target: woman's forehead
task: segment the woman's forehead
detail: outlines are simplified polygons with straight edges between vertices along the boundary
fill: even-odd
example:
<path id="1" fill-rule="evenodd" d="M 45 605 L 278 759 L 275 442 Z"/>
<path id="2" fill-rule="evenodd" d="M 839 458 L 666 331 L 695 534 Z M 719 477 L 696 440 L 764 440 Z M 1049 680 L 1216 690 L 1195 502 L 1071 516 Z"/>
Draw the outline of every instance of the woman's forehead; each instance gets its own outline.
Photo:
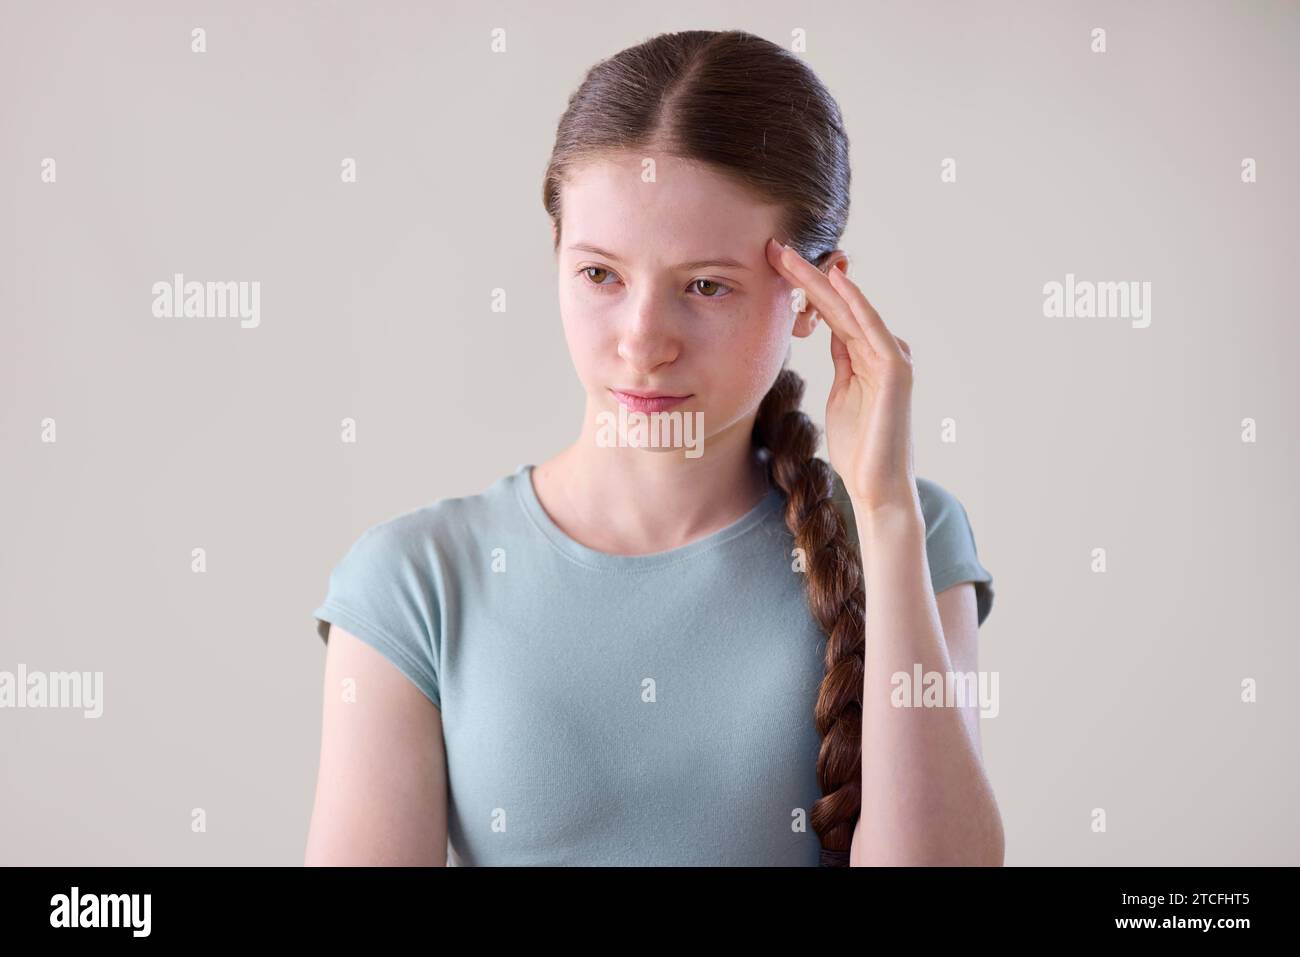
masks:
<path id="1" fill-rule="evenodd" d="M 679 166 L 669 170 L 657 169 L 655 181 L 645 181 L 627 172 L 625 163 L 589 166 L 565 186 L 562 200 L 563 246 L 568 249 L 632 261 L 647 257 L 674 264 L 731 259 L 748 266 L 763 262 L 763 245 L 776 228 L 780 210 L 757 202 L 751 194 L 712 173 Z"/>

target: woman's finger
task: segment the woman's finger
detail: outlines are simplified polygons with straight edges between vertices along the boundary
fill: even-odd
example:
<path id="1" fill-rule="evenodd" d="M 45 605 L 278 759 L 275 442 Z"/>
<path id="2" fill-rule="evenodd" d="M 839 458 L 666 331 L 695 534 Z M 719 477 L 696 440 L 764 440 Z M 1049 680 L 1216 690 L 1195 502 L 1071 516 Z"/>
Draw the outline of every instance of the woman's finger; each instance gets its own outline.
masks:
<path id="1" fill-rule="evenodd" d="M 774 269 L 795 287 L 804 289 L 810 304 L 826 318 L 833 331 L 845 341 L 864 338 L 864 333 L 849 304 L 832 286 L 824 274 L 805 260 L 791 247 L 777 247 L 774 239 L 768 242 L 768 258 Z"/>
<path id="2" fill-rule="evenodd" d="M 831 329 L 830 336 L 830 349 L 835 372 L 833 386 L 848 382 L 852 377 L 852 363 L 850 354 L 842 339 Z"/>
<path id="3" fill-rule="evenodd" d="M 873 348 L 882 356 L 893 356 L 901 358 L 903 354 L 896 337 L 892 334 L 860 288 L 841 270 L 834 268 L 830 272 L 837 275 L 831 280 L 836 290 L 843 299 L 849 303 L 865 332 L 866 338 Z"/>

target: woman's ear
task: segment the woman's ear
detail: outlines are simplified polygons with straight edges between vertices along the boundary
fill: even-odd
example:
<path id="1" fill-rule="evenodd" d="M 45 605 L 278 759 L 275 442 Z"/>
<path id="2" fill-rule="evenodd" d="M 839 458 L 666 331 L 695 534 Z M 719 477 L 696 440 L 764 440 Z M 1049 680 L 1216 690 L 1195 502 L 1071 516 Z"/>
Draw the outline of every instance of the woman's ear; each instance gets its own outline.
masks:
<path id="1" fill-rule="evenodd" d="M 812 334 L 821 318 L 817 311 L 809 302 L 807 309 L 797 315 L 792 331 L 793 336 L 803 338 Z M 848 259 L 847 255 L 842 249 L 836 249 L 829 253 L 823 263 L 818 267 L 823 273 L 827 273 L 831 268 L 840 268 L 847 275 Z"/>

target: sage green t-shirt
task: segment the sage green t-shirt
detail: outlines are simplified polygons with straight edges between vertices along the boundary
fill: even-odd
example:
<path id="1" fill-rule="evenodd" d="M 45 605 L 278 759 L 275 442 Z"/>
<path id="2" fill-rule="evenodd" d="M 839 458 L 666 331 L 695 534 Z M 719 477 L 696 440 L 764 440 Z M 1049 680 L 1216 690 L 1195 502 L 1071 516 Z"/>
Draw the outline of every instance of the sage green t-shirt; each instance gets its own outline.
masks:
<path id="1" fill-rule="evenodd" d="M 476 495 L 443 498 L 364 530 L 331 572 L 327 596 L 314 613 L 322 639 L 331 621 L 377 649 L 440 708 L 448 769 L 449 864 L 460 865 L 818 865 L 820 844 L 807 816 L 820 795 L 815 773 L 819 742 L 812 711 L 824 671 L 825 637 L 808 611 L 805 574 L 798 572 L 777 489 L 735 523 L 688 545 L 651 555 L 623 556 L 599 552 L 574 541 L 549 518 L 536 496 L 527 464 Z M 980 624 L 992 609 L 992 577 L 980 562 L 964 508 L 950 492 L 918 477 L 932 585 L 936 594 L 957 582 L 975 581 Z"/>

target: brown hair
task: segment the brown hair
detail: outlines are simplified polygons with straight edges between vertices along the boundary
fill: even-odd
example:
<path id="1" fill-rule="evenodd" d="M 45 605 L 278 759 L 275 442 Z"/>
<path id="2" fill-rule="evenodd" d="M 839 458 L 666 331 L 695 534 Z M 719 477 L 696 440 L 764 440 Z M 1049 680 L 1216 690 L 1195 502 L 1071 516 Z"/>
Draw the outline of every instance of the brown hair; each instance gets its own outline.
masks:
<path id="1" fill-rule="evenodd" d="M 745 31 L 693 31 L 663 33 L 600 62 L 590 69 L 562 115 L 543 185 L 543 203 L 554 224 L 556 250 L 560 243 L 561 189 L 567 170 L 610 153 L 631 150 L 657 151 L 706 164 L 751 190 L 759 200 L 782 208 L 778 237 L 820 268 L 844 234 L 849 205 L 848 140 L 837 104 L 810 68 L 797 56 L 774 43 Z M 769 481 L 786 497 L 784 520 L 806 559 L 808 600 L 812 614 L 827 637 L 824 674 L 813 712 L 822 741 L 817 763 L 818 784 L 824 795 L 813 804 L 809 819 L 822 845 L 821 864 L 844 867 L 860 810 L 861 734 L 864 651 L 864 593 L 861 561 L 833 495 L 834 473 L 816 454 L 820 432 L 800 407 L 805 381 L 792 370 L 783 367 L 760 405 L 753 429 L 753 443 L 765 456 Z"/>

